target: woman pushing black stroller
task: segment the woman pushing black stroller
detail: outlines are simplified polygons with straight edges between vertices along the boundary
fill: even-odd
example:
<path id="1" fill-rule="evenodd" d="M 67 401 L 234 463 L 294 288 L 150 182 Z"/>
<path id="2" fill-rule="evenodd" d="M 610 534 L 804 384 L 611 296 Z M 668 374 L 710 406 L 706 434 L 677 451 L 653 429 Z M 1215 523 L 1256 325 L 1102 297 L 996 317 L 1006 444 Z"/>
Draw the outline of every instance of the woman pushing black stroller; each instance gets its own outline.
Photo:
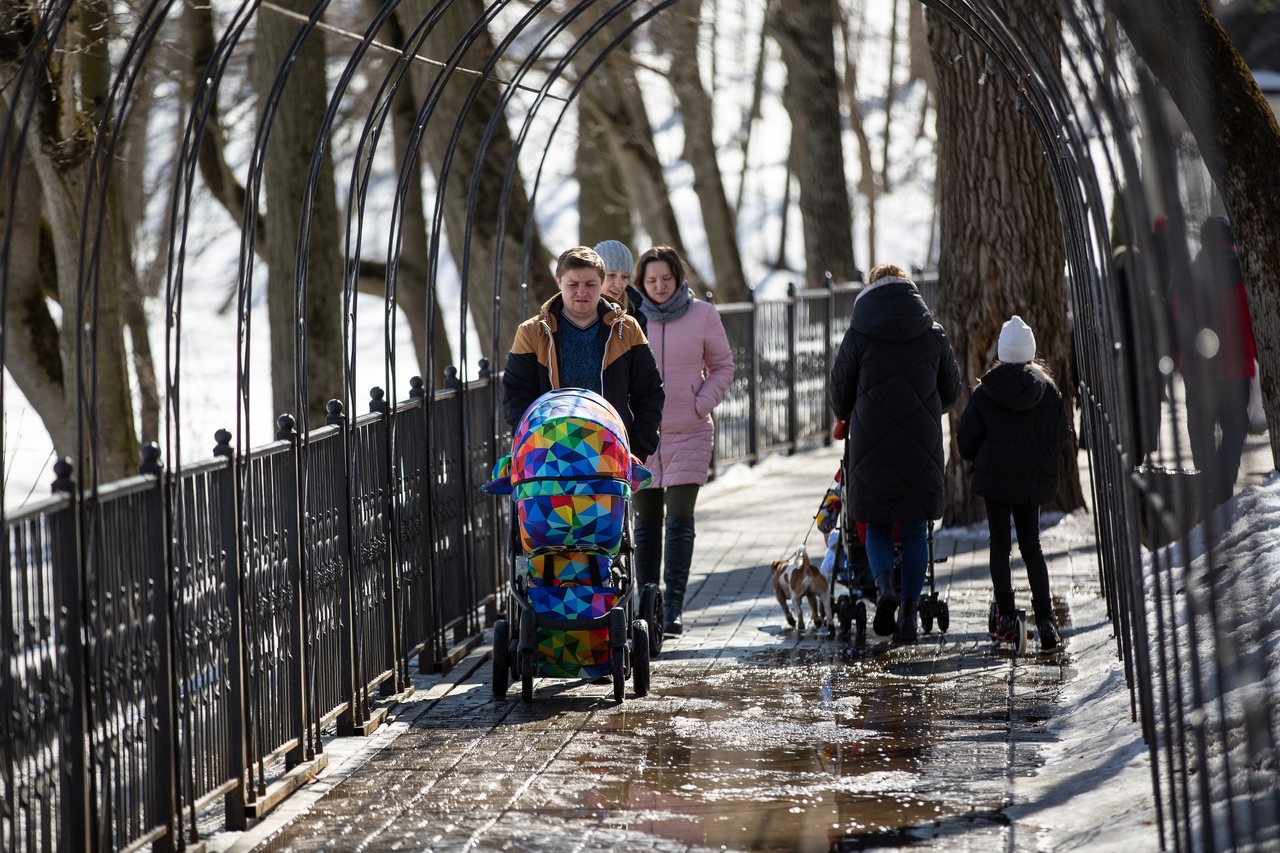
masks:
<path id="1" fill-rule="evenodd" d="M 950 343 L 906 273 L 897 265 L 883 264 L 872 269 L 867 287 L 856 298 L 851 325 L 844 337 L 831 372 L 831 403 L 836 418 L 848 424 L 843 472 L 844 514 L 866 524 L 865 553 L 875 584 L 877 599 L 873 626 L 876 632 L 906 643 L 916 642 L 921 595 L 930 565 L 931 521 L 943 515 L 944 453 L 941 416 L 960 399 L 961 381 Z M 901 587 L 894 588 L 895 526 L 900 535 Z"/>

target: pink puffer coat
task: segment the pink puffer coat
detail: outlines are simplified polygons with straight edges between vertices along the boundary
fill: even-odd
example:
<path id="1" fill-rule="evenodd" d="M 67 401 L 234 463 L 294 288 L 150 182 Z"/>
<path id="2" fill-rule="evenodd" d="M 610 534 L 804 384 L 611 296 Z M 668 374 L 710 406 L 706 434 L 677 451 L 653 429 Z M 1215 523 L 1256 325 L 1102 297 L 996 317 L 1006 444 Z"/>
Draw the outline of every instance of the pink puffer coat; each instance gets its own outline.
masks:
<path id="1" fill-rule="evenodd" d="M 649 341 L 664 381 L 665 399 L 658 450 L 645 463 L 654 475 L 652 486 L 661 488 L 685 484 L 705 484 L 713 452 L 714 430 L 711 412 L 724 396 L 734 376 L 734 361 L 718 311 L 708 302 L 694 300 L 684 315 L 666 324 L 650 320 L 648 330 Z"/>

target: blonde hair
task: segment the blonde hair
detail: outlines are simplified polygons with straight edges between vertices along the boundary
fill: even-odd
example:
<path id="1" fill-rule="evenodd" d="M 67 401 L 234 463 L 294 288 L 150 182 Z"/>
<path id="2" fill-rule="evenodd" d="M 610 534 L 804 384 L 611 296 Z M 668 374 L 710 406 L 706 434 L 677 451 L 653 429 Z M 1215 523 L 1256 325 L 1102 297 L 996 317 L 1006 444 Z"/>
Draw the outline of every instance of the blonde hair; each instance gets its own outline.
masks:
<path id="1" fill-rule="evenodd" d="M 1026 367 L 1030 368 L 1035 372 L 1050 386 L 1057 390 L 1058 388 L 1051 372 L 1046 362 L 1039 358 L 1034 359 L 1029 362 L 1004 362 L 997 358 L 979 380 L 979 384 L 985 376 L 1000 366 L 1007 363 L 1021 364 Z"/>
<path id="2" fill-rule="evenodd" d="M 874 266 L 869 273 L 867 280 L 868 284 L 873 283 L 884 277 L 891 276 L 904 279 L 908 279 L 908 275 L 906 271 L 898 265 L 890 263 L 885 263 Z"/>

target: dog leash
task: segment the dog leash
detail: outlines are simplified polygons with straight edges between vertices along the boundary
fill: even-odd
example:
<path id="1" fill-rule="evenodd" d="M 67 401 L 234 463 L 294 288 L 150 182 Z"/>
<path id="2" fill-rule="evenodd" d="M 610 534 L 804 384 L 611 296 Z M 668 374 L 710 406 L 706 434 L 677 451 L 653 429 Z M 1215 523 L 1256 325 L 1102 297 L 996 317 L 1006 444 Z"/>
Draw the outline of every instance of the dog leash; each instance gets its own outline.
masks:
<path id="1" fill-rule="evenodd" d="M 816 521 L 822 507 L 820 506 L 819 512 L 814 514 L 809 527 L 802 541 L 802 546 L 807 552 L 807 545 L 808 539 L 816 525 Z M 829 490 L 836 485 L 838 478 L 833 478 L 827 490 L 824 490 L 824 498 Z M 788 559 L 790 555 L 783 554 L 782 560 Z"/>

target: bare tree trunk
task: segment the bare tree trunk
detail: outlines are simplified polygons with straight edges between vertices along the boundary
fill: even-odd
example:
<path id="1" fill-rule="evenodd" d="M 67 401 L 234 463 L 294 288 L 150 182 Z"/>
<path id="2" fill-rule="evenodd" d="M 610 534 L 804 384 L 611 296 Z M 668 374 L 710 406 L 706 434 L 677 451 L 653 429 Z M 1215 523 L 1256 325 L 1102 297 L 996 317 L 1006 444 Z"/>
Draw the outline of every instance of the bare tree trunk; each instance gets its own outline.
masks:
<path id="1" fill-rule="evenodd" d="M 74 456 L 76 451 L 73 418 L 65 391 L 63 365 L 59 348 L 59 331 L 46 303 L 46 294 L 57 297 L 58 285 L 52 233 L 39 214 L 41 203 L 39 180 L 24 163 L 15 201 L 10 254 L 7 259 L 8 273 L 8 301 L 3 319 L 5 334 L 4 365 L 39 416 L 59 456 Z M 8 169 L 0 171 L 0 206 L 8 200 Z M 0 209 L 0 229 L 4 228 L 9 217 L 8 210 Z"/>
<path id="2" fill-rule="evenodd" d="M 119 213 L 113 206 L 118 197 L 110 186 L 103 207 L 104 220 L 98 258 L 96 288 L 91 288 L 88 269 L 81 278 L 81 213 L 86 189 L 96 178 L 90 174 L 92 150 L 84 125 L 97 127 L 112 77 L 108 50 L 109 8 L 105 2 L 83 2 L 68 38 L 67 64 L 61 69 L 64 83 L 72 76 L 78 86 L 75 100 L 42 101 L 43 116 L 33 122 L 33 134 L 46 136 L 30 140 L 27 149 L 40 180 L 52 238 L 59 301 L 64 311 L 59 337 L 65 406 L 69 417 L 71 456 L 83 444 L 87 466 L 76 474 L 82 483 L 106 482 L 136 473 L 139 455 L 124 349 L 120 286 L 122 265 L 133 260 L 120 255 L 115 229 L 119 227 Z M 87 433 L 80 436 L 76 415 L 79 406 Z"/>
<path id="3" fill-rule="evenodd" d="M 936 85 L 936 78 L 931 60 L 928 39 L 928 29 L 925 19 L 925 8 L 922 3 L 911 0 L 908 4 L 908 39 L 909 61 L 909 82 L 922 81 L 931 89 Z"/>
<path id="4" fill-rule="evenodd" d="M 952 438 L 948 461 L 945 525 L 968 524 L 985 517 L 985 504 L 973 494 L 967 463 L 960 458 L 955 438 L 959 417 L 977 380 L 992 362 L 1001 324 L 1016 312 L 1030 324 L 1037 338 L 1038 356 L 1047 362 L 1069 412 L 1073 404 L 1070 343 L 1064 275 L 1065 251 L 1057 203 L 1042 149 L 1030 125 L 1014 112 L 1015 90 L 1005 78 L 993 74 L 980 86 L 973 70 L 983 67 L 984 53 L 936 13 L 929 12 L 930 40 L 938 82 L 938 117 L 941 242 L 938 313 L 949 334 L 964 381 L 962 397 L 950 416 Z M 1047 44 L 1056 43 L 1049 35 L 1051 0 L 1012 0 L 1007 5 L 1012 28 L 1036 27 Z M 1056 507 L 1068 512 L 1084 504 L 1076 461 L 1076 443 L 1073 435 L 1062 457 L 1060 489 Z"/>
<path id="5" fill-rule="evenodd" d="M 153 100 L 152 74 L 145 70 L 124 127 L 121 155 L 112 173 L 119 201 L 115 207 L 122 213 L 116 231 L 120 257 L 131 257 L 142 224 L 148 191 L 146 179 L 147 131 Z M 128 331 L 135 377 L 138 385 L 141 442 L 159 442 L 161 405 L 145 303 L 148 292 L 134 264 L 121 265 L 121 287 L 123 320 Z M 163 267 L 165 241 L 158 241 L 162 248 L 153 268 Z M 161 277 L 153 275 L 152 280 L 158 282 Z"/>
<path id="6" fill-rule="evenodd" d="M 714 105 L 702 83 L 699 58 L 699 40 L 702 0 L 683 0 L 664 14 L 667 53 L 671 57 L 670 82 L 680 105 L 685 139 L 683 157 L 694 170 L 694 189 L 698 196 L 714 269 L 715 290 L 722 300 L 732 302 L 746 300 L 747 290 L 737 239 L 735 219 L 725 194 L 713 133 Z"/>
<path id="7" fill-rule="evenodd" d="M 268 289 L 274 414 L 290 412 L 313 425 L 323 424 L 328 399 L 341 395 L 343 379 L 341 286 L 343 271 L 332 161 L 326 149 L 314 195 L 305 279 L 306 297 L 302 318 L 296 315 L 298 279 L 296 256 L 303 212 L 299 203 L 304 194 L 312 153 L 327 105 L 323 33 L 313 31 L 307 37 L 295 58 L 276 113 L 264 160 L 264 182 L 271 227 L 264 242 L 269 274 Z M 263 99 L 286 60 L 286 54 L 299 29 L 299 22 L 264 7 L 258 13 L 257 44 L 253 64 L 254 87 Z M 308 0 L 282 0 L 280 6 L 303 15 L 311 9 Z M 297 384 L 298 358 L 305 357 L 306 383 L 305 400 Z M 305 322 L 306 350 L 301 356 L 297 351 L 298 322 Z"/>
<path id="8" fill-rule="evenodd" d="M 1260 381 L 1268 424 L 1274 465 L 1280 468 L 1280 235 L 1275 226 L 1280 220 L 1280 127 L 1247 67 L 1204 1 L 1169 5 L 1151 0 L 1107 0 L 1110 7 L 1140 56 L 1168 91 L 1190 127 L 1211 176 L 1221 192 L 1236 233 L 1258 353 Z"/>
<path id="9" fill-rule="evenodd" d="M 500 121 L 486 153 L 474 209 L 470 214 L 469 268 L 465 280 L 469 307 L 480 341 L 469 341 L 466 358 L 472 365 L 481 355 L 495 361 L 493 308 L 500 202 L 507 166 L 513 155 L 513 142 L 504 118 Z M 435 188 L 443 196 L 445 231 L 454 260 L 461 266 L 468 217 L 468 199 L 480 143 L 490 119 L 499 108 L 500 84 L 485 83 L 463 121 L 447 181 Z M 522 178 L 517 174 L 510 203 L 503 245 L 501 318 L 498 337 L 500 352 L 504 352 L 523 318 L 520 312 L 521 268 L 526 248 L 523 242 L 527 218 L 532 216 Z M 438 176 L 464 103 L 477 78 L 456 74 L 447 84 L 423 135 L 423 152 Z M 443 59 L 451 55 L 485 7 L 479 0 L 454 0 L 424 43 L 423 54 Z M 535 225 L 533 235 L 530 291 L 531 301 L 542 301 L 555 291 L 550 259 Z M 465 51 L 461 64 L 470 69 L 480 69 L 497 48 L 486 31 Z M 396 13 L 406 33 L 435 6 L 428 0 L 405 0 Z M 414 91 L 425 94 L 442 69 L 414 63 Z"/>
<path id="10" fill-rule="evenodd" d="M 687 258 L 677 221 L 671 203 L 662 165 L 658 158 L 647 111 L 628 48 L 625 42 L 612 52 L 596 69 L 584 84 L 580 98 L 580 120 L 603 128 L 612 157 L 641 226 L 653 245 L 670 245 Z M 614 39 L 625 23 L 619 17 L 603 29 L 592 43 L 578 55 L 577 67 L 580 74 L 599 52 Z M 594 7 L 570 25 L 579 35 L 599 17 L 601 10 Z M 702 289 L 702 278 L 696 270 L 690 270 L 690 283 L 696 291 Z"/>
<path id="11" fill-rule="evenodd" d="M 763 95 L 763 80 L 765 71 L 766 49 L 766 29 L 762 25 L 757 50 L 757 60 L 753 78 L 751 105 L 745 118 L 741 136 L 742 165 L 739 174 L 737 192 L 734 204 L 734 213 L 735 221 L 740 214 L 745 191 L 745 183 L 749 165 L 749 154 L 753 128 L 756 121 L 761 118 L 761 107 Z M 770 0 L 765 0 L 765 11 L 767 16 Z"/>
<path id="12" fill-rule="evenodd" d="M 636 250 L 630 206 L 623 178 L 613 157 L 608 136 L 612 128 L 598 122 L 599 109 L 585 103 L 594 96 L 596 87 L 589 85 L 584 87 L 578 98 L 579 126 L 575 174 L 579 187 L 579 242 L 589 247 L 605 240 L 615 239 Z"/>
<path id="13" fill-rule="evenodd" d="M 788 76 L 782 98 L 792 121 L 791 166 L 800 183 L 799 204 L 803 220 L 806 257 L 806 284 L 811 287 L 820 287 L 828 270 L 838 280 L 853 280 L 857 275 L 852 242 L 852 220 L 845 175 L 839 105 L 839 84 L 835 69 L 833 35 L 835 24 L 829 3 L 806 0 L 774 0 L 767 19 L 768 30 L 780 45 Z"/>
<path id="14" fill-rule="evenodd" d="M 210 111 L 197 154 L 197 161 L 202 178 L 213 196 L 234 219 L 239 221 L 243 214 L 246 192 L 244 187 L 236 178 L 225 159 L 225 137 L 220 124 L 220 114 L 216 101 Z M 203 0 L 187 0 L 182 18 L 187 44 L 187 64 L 182 90 L 188 104 L 192 102 L 196 84 L 206 72 L 206 66 L 214 52 L 217 41 L 214 31 L 213 5 Z M 267 236 L 266 222 L 259 216 L 258 227 L 258 241 L 264 241 Z"/>
<path id="15" fill-rule="evenodd" d="M 438 380 L 445 366 L 454 364 L 445 325 L 445 318 L 435 293 L 428 294 L 429 253 L 428 248 L 428 230 L 423 198 L 422 159 L 415 155 L 410 166 L 409 188 L 402 216 L 402 244 L 397 266 L 396 293 L 397 303 L 407 317 L 420 369 L 424 376 L 432 366 Z M 411 74 L 403 80 L 392 98 L 391 117 L 397 165 L 405 163 L 419 102 L 414 80 Z M 387 19 L 378 35 L 379 39 L 398 48 L 405 48 L 405 37 L 400 20 L 393 15 Z M 386 297 L 385 268 L 383 277 L 380 281 L 360 284 L 360 291 Z M 437 299 L 432 334 L 427 333 L 430 299 Z M 366 0 L 366 9 L 375 15 L 380 4 L 374 0 Z M 428 360 L 428 336 L 431 340 L 432 358 Z"/>
<path id="16" fill-rule="evenodd" d="M 867 200 L 868 234 L 868 268 L 876 266 L 876 218 L 878 190 L 869 139 L 865 129 L 863 112 L 857 96 L 857 59 L 860 48 L 860 38 L 855 42 L 852 35 L 847 11 L 841 5 L 837 10 L 842 39 L 844 62 L 843 87 L 852 129 L 859 144 L 860 171 L 858 190 Z"/>
<path id="17" fill-rule="evenodd" d="M 889 38 L 889 50 L 884 110 L 885 116 L 882 151 L 881 178 L 880 184 L 884 192 L 889 193 L 891 188 L 888 172 L 891 143 L 892 111 L 895 94 L 895 84 L 894 75 L 897 57 L 899 4 L 898 0 L 891 0 L 893 5 Z"/>

